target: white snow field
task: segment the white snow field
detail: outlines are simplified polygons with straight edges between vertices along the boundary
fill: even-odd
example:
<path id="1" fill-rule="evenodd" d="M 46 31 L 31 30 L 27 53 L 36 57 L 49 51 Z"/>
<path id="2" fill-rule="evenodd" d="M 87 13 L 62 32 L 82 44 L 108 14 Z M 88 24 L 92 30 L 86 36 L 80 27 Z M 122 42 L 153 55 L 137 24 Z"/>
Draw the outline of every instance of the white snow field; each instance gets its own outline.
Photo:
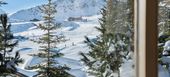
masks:
<path id="1" fill-rule="evenodd" d="M 84 42 L 85 39 L 84 36 L 87 36 L 91 38 L 97 38 L 95 37 L 100 34 L 99 33 L 95 28 L 97 26 L 99 27 L 98 17 L 99 18 L 102 16 L 100 15 L 93 15 L 95 16 L 84 17 L 82 18 L 87 19 L 87 22 L 78 21 L 74 21 L 68 22 L 70 21 L 64 21 L 60 23 L 62 23 L 62 27 L 61 28 L 56 30 L 56 34 L 60 34 L 61 33 L 65 35 L 66 39 L 68 39 L 68 41 L 58 44 L 57 47 L 61 50 L 60 52 L 64 54 L 64 56 L 60 58 L 56 58 L 56 62 L 57 61 L 62 65 L 66 64 L 66 65 L 72 69 L 68 71 L 68 72 L 76 77 L 96 77 L 94 76 L 89 76 L 86 72 L 85 67 L 80 60 L 81 58 L 82 57 L 78 54 L 81 52 L 88 52 L 89 50 L 87 46 Z M 36 57 L 31 56 L 28 54 L 31 54 L 39 52 L 38 49 L 38 47 L 39 45 L 29 40 L 28 38 L 32 38 L 37 36 L 41 36 L 44 32 L 38 29 L 37 29 L 35 25 L 41 23 L 41 21 L 37 22 L 25 22 L 11 23 L 12 25 L 12 31 L 13 31 L 15 36 L 18 37 L 19 41 L 19 45 L 16 47 L 14 51 L 17 50 L 19 50 L 21 54 L 21 57 L 25 60 L 23 64 L 21 64 L 17 67 L 19 71 L 30 77 L 38 73 L 34 72 L 37 70 L 26 70 L 25 68 L 28 66 L 34 65 L 35 64 L 41 61 L 41 60 Z M 134 72 L 132 69 L 132 60 L 130 61 L 126 61 L 121 68 L 121 77 L 133 77 Z M 73 44 L 74 42 L 74 46 Z"/>

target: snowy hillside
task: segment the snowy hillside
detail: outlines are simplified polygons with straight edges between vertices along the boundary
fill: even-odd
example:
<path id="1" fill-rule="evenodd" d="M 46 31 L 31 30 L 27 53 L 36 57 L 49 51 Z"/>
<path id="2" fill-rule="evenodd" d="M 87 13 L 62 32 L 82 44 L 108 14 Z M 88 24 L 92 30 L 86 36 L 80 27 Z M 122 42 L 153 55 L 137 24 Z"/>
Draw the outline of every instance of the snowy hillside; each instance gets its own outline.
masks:
<path id="1" fill-rule="evenodd" d="M 55 59 L 61 64 L 65 64 L 71 68 L 70 72 L 69 70 L 68 72 L 77 77 L 87 77 L 86 73 L 83 70 L 84 66 L 82 65 L 80 61 L 80 57 L 79 53 L 80 51 L 87 52 L 88 50 L 87 45 L 83 43 L 84 39 L 84 36 L 94 36 L 98 35 L 98 32 L 93 28 L 96 26 L 98 26 L 97 20 L 96 22 L 98 16 L 90 17 L 93 19 L 93 21 L 86 23 L 88 22 L 63 22 L 63 27 L 57 31 L 55 32 L 58 33 L 62 32 L 66 37 L 66 39 L 71 39 L 67 41 L 56 46 L 60 49 L 61 47 L 61 52 L 65 54 L 63 57 Z M 41 60 L 35 57 L 29 56 L 29 54 L 36 53 L 38 52 L 38 47 L 39 45 L 27 39 L 27 40 L 20 39 L 20 41 L 18 47 L 14 50 L 19 50 L 22 55 L 21 57 L 26 61 L 18 67 L 19 71 L 31 77 L 37 73 L 33 71 L 35 70 L 26 70 L 25 68 L 28 66 L 34 65 L 35 64 Z M 35 29 L 35 24 L 42 23 L 40 22 L 23 22 L 19 23 L 11 23 L 13 24 L 12 28 L 13 27 L 12 31 L 15 32 L 14 36 L 21 36 L 27 38 L 32 38 L 36 36 L 42 35 L 43 32 L 40 30 L 36 28 Z M 72 45 L 73 42 L 76 45 Z M 32 23 L 32 26 L 27 26 L 30 25 L 31 25 Z M 23 31 L 20 31 L 21 29 Z M 83 30 L 86 29 L 88 30 Z M 17 31 L 18 29 L 19 31 Z M 95 22 L 94 20 L 95 19 Z"/>
<path id="2" fill-rule="evenodd" d="M 21 21 L 26 21 L 27 19 L 27 21 L 31 20 L 35 18 L 37 19 L 41 19 L 41 14 L 38 8 L 39 7 L 36 7 L 28 9 L 18 11 L 18 12 L 13 14 L 10 16 L 10 20 L 14 21 L 12 22 Z"/>
<path id="3" fill-rule="evenodd" d="M 73 17 L 88 16 L 95 15 L 100 13 L 100 9 L 104 6 L 105 2 L 105 0 L 57 0 L 54 2 L 57 6 L 57 12 L 56 19 L 62 21 L 60 20 L 64 20 L 68 18 L 69 17 Z M 20 20 L 29 21 L 35 19 L 41 19 L 42 17 L 41 18 L 41 13 L 39 9 L 37 8 L 39 7 L 33 7 L 33 8 L 22 10 L 15 13 L 10 16 L 11 19 L 14 20 Z"/>
<path id="4" fill-rule="evenodd" d="M 57 61 L 62 65 L 66 64 L 68 66 L 72 69 L 68 71 L 68 72 L 76 77 L 92 77 L 94 76 L 90 76 L 85 72 L 86 67 L 83 65 L 81 61 L 80 62 L 81 56 L 78 54 L 81 52 L 87 52 L 90 50 L 84 42 L 85 39 L 84 36 L 87 36 L 92 39 L 97 37 L 95 36 L 99 35 L 99 32 L 94 28 L 97 26 L 99 26 L 98 18 L 102 17 L 100 16 L 102 15 L 92 15 L 94 16 L 82 17 L 88 20 L 86 21 L 88 22 L 75 21 L 69 22 L 71 21 L 65 21 L 61 22 L 63 26 L 59 29 L 55 31 L 57 35 L 58 34 L 62 33 L 67 37 L 65 38 L 69 40 L 58 45 L 56 46 L 61 50 L 60 52 L 64 54 L 64 56 L 60 58 L 56 58 L 56 62 Z M 19 65 L 18 68 L 19 72 L 23 73 L 28 76 L 31 77 L 36 74 L 35 70 L 30 70 L 26 69 L 27 67 L 35 64 L 41 61 L 41 59 L 28 55 L 30 54 L 37 53 L 38 51 L 38 44 L 34 43 L 27 38 L 33 38 L 37 36 L 41 36 L 44 32 L 36 28 L 35 24 L 41 23 L 41 21 L 37 22 L 26 22 L 12 23 L 12 31 L 16 37 L 21 37 L 23 38 L 18 38 L 19 40 L 19 44 L 15 50 L 19 50 L 22 55 L 20 56 L 25 60 L 24 63 Z M 121 77 L 133 77 L 132 62 L 133 61 L 128 61 L 122 66 L 121 71 Z M 25 38 L 27 39 L 22 39 Z"/>

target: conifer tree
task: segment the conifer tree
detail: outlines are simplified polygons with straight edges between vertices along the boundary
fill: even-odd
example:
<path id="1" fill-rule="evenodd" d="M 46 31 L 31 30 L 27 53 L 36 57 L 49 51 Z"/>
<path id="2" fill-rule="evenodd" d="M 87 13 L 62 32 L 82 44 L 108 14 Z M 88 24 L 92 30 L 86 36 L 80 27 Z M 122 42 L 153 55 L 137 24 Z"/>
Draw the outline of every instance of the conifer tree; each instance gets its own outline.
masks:
<path id="1" fill-rule="evenodd" d="M 1 22 L 0 29 L 0 52 L 1 50 L 0 57 L 0 63 L 1 61 L 0 68 L 0 75 L 3 76 L 13 74 L 17 72 L 17 70 L 15 66 L 19 64 L 18 63 L 24 62 L 23 61 L 20 57 L 20 55 L 18 51 L 17 50 L 15 56 L 12 56 L 8 53 L 11 53 L 16 45 L 17 45 L 18 42 L 14 37 L 10 30 L 11 26 L 12 25 L 8 24 L 8 21 L 7 14 L 3 14 L 1 15 L 0 16 L 0 24 Z"/>
<path id="2" fill-rule="evenodd" d="M 168 72 L 170 72 L 169 67 L 170 63 L 164 60 L 164 59 L 168 58 L 167 59 L 169 58 L 166 56 L 170 56 L 170 50 L 167 50 L 165 46 L 166 42 L 168 42 L 170 39 L 170 10 L 167 4 L 168 4 L 169 1 L 159 0 L 160 5 L 161 4 L 165 4 L 164 6 L 162 5 L 159 6 L 158 21 L 158 31 L 159 29 L 158 35 L 159 33 L 158 38 L 158 52 L 159 50 L 158 55 L 158 62 L 161 66 L 162 64 L 162 67 L 166 68 Z"/>
<path id="3" fill-rule="evenodd" d="M 163 49 L 163 47 L 164 43 L 168 40 L 166 40 L 170 35 L 168 34 L 170 26 L 169 19 L 169 13 L 170 11 L 168 7 L 166 2 L 163 0 L 159 0 L 160 5 L 161 4 L 166 4 L 163 6 L 164 5 L 159 6 L 158 19 L 158 25 L 159 35 L 158 40 L 159 46 L 158 44 L 159 48 L 158 51 L 159 49 L 159 57 L 162 57 Z"/>
<path id="4" fill-rule="evenodd" d="M 128 44 L 130 43 L 130 38 L 132 37 L 127 35 L 129 28 L 126 26 L 125 22 L 129 22 L 123 18 L 129 15 L 125 13 L 124 14 L 125 9 L 122 8 L 123 3 L 117 0 L 108 0 L 107 2 L 107 6 L 102 9 L 101 13 L 103 17 L 100 20 L 99 18 L 100 23 L 100 27 L 96 27 L 100 34 L 96 40 L 97 41 L 93 41 L 87 37 L 85 42 L 85 44 L 86 42 L 90 49 L 89 53 L 81 53 L 79 54 L 83 56 L 82 60 L 88 67 L 88 72 L 93 75 L 97 77 L 111 77 L 115 76 L 114 73 L 117 73 L 117 76 L 120 77 L 120 69 L 119 69 L 124 61 L 124 59 L 127 59 L 127 54 L 132 50 L 129 50 Z"/>
<path id="5" fill-rule="evenodd" d="M 39 37 L 38 40 L 36 40 L 34 39 L 33 41 L 40 44 L 41 45 L 39 49 L 39 53 L 38 54 L 34 54 L 31 56 L 35 56 L 40 58 L 44 60 L 40 63 L 36 65 L 32 66 L 29 66 L 33 69 L 40 69 L 37 71 L 38 73 L 39 74 L 35 76 L 40 77 L 70 77 L 72 76 L 65 71 L 70 69 L 66 66 L 63 66 L 58 63 L 55 59 L 55 58 L 60 57 L 63 55 L 58 51 L 54 49 L 58 48 L 56 46 L 56 44 L 61 42 L 64 41 L 63 36 L 58 36 L 60 35 L 55 34 L 54 30 L 56 30 L 56 29 L 59 25 L 55 23 L 55 16 L 56 12 L 57 12 L 55 8 L 56 6 L 53 2 L 52 4 L 52 0 L 48 0 L 48 4 L 44 5 L 41 7 L 38 8 L 41 10 L 41 11 L 43 15 L 43 22 L 44 20 L 43 24 L 38 25 L 38 28 L 44 31 L 46 33 L 41 36 L 43 37 Z"/>

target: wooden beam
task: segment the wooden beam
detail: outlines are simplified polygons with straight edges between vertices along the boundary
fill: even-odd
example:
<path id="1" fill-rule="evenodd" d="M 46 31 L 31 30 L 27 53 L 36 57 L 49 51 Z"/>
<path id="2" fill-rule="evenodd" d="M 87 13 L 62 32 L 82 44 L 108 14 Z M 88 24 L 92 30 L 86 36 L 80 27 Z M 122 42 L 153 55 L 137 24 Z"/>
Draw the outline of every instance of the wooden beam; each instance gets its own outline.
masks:
<path id="1" fill-rule="evenodd" d="M 158 17 L 157 19 L 158 15 L 158 0 L 147 0 L 146 5 L 147 9 L 146 7 L 146 77 L 158 77 L 158 72 L 157 74 L 158 70 L 157 71 L 158 63 L 158 50 L 157 46 L 158 34 L 158 27 L 157 25 L 158 21 L 157 23 Z"/>
<path id="2" fill-rule="evenodd" d="M 157 19 L 158 7 L 157 0 L 135 0 L 135 49 L 136 67 L 136 77 L 158 77 L 157 72 L 158 71 L 157 68 L 158 63 L 157 62 L 157 53 L 158 55 L 157 48 L 157 38 L 158 34 L 157 27 Z"/>

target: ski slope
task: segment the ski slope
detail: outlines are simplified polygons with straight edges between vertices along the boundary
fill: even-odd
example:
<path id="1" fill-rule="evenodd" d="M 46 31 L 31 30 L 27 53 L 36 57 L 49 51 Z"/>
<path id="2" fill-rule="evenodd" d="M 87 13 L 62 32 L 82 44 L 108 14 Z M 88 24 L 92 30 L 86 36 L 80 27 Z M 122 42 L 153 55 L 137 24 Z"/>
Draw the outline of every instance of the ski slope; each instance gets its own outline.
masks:
<path id="1" fill-rule="evenodd" d="M 95 36 L 99 34 L 94 27 L 97 26 L 99 26 L 97 18 L 102 16 L 97 16 L 99 15 L 91 17 L 94 21 L 86 22 L 72 22 L 64 21 L 63 27 L 59 28 L 61 29 L 56 30 L 56 33 L 63 33 L 66 37 L 66 39 L 70 39 L 67 41 L 57 45 L 57 47 L 62 48 L 61 53 L 64 53 L 64 56 L 60 58 L 56 58 L 56 62 L 57 61 L 62 65 L 66 64 L 66 65 L 72 69 L 68 71 L 68 72 L 76 77 L 87 77 L 86 73 L 82 70 L 84 68 L 80 61 L 81 56 L 79 55 L 80 51 L 83 52 L 87 52 L 88 50 L 88 48 L 84 42 L 83 42 L 85 38 L 83 37 L 86 36 Z M 33 42 L 28 39 L 22 40 L 24 39 L 20 39 L 19 41 L 19 45 L 16 47 L 14 51 L 17 50 L 19 50 L 21 54 L 21 57 L 25 60 L 24 63 L 19 65 L 18 68 L 21 72 L 31 77 L 32 76 L 36 74 L 35 70 L 26 70 L 25 68 L 29 66 L 33 65 L 41 61 L 41 60 L 35 57 L 29 55 L 31 54 L 39 52 L 38 49 L 38 47 L 39 45 Z M 32 38 L 37 36 L 41 36 L 44 32 L 36 28 L 36 24 L 42 23 L 40 22 L 19 22 L 17 23 L 12 23 L 12 31 L 16 37 L 18 36 L 26 38 Z M 76 45 L 71 45 L 74 43 Z"/>
<path id="2" fill-rule="evenodd" d="M 68 22 L 70 21 L 64 21 L 60 23 L 62 23 L 62 27 L 61 28 L 56 30 L 56 34 L 57 34 L 61 33 L 65 35 L 66 39 L 68 39 L 67 41 L 59 44 L 58 43 L 57 47 L 62 50 L 60 52 L 64 54 L 64 56 L 60 58 L 56 58 L 55 60 L 59 62 L 62 65 L 66 65 L 72 69 L 68 71 L 68 72 L 76 77 L 92 77 L 94 76 L 89 76 L 86 72 L 85 67 L 80 60 L 81 58 L 82 57 L 78 54 L 81 52 L 85 52 L 85 53 L 89 51 L 89 49 L 85 43 L 84 42 L 85 39 L 84 36 L 87 36 L 91 38 L 96 38 L 96 36 L 100 34 L 95 28 L 95 27 L 99 27 L 98 17 L 99 18 L 102 16 L 100 15 L 93 15 L 95 16 L 84 17 L 82 18 L 87 19 L 87 22 L 78 21 L 74 21 Z M 21 54 L 21 57 L 25 60 L 24 63 L 19 65 L 18 67 L 19 71 L 31 77 L 38 73 L 34 72 L 37 70 L 26 70 L 26 67 L 33 65 L 37 63 L 41 62 L 41 59 L 29 55 L 32 54 L 39 52 L 38 49 L 39 45 L 29 40 L 28 38 L 32 38 L 38 36 L 40 36 L 46 32 L 44 32 L 36 28 L 36 24 L 42 23 L 41 21 L 37 22 L 24 22 L 12 23 L 12 27 L 15 27 L 11 30 L 13 31 L 15 36 L 18 37 L 22 37 L 22 39 L 19 39 L 19 44 L 14 50 L 14 51 L 19 50 Z M 128 61 L 121 67 L 122 77 L 133 77 L 133 73 L 132 66 L 131 68 L 133 62 L 132 61 Z M 23 39 L 24 38 L 26 39 Z"/>

